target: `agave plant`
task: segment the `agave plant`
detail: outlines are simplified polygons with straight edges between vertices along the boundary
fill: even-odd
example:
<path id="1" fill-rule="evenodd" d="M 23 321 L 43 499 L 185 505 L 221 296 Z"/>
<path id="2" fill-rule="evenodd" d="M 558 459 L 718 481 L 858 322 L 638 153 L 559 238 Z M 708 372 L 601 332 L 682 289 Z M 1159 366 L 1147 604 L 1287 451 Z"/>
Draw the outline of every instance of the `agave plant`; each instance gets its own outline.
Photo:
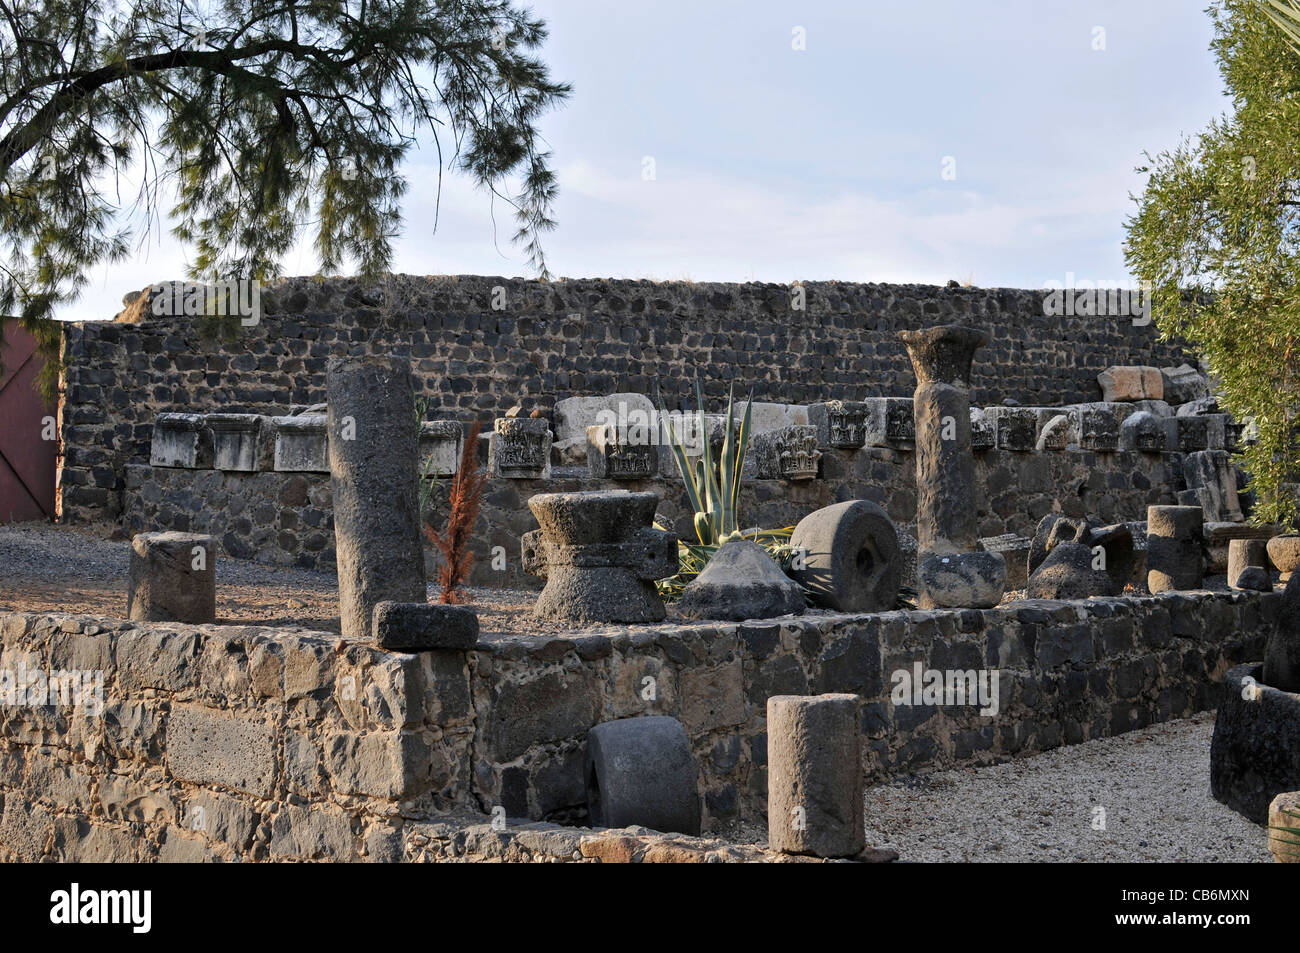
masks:
<path id="1" fill-rule="evenodd" d="M 705 426 L 705 407 L 701 384 L 697 378 L 695 385 L 698 410 L 698 431 L 702 438 L 702 455 L 692 467 L 678 433 L 661 400 L 660 409 L 661 419 L 667 422 L 672 451 L 685 484 L 689 502 L 694 512 L 694 528 L 701 546 L 717 547 L 728 540 L 741 537 L 738 515 L 742 473 L 750 432 L 752 392 L 738 431 L 735 426 L 732 396 L 729 392 L 724 442 L 716 471 L 712 451 Z"/>

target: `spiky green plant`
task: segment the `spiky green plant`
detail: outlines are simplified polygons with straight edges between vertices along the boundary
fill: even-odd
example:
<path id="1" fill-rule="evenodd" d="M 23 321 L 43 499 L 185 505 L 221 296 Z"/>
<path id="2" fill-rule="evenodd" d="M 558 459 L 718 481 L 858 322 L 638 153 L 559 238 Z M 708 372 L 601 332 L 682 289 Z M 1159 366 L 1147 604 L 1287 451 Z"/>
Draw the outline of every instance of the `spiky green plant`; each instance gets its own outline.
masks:
<path id="1" fill-rule="evenodd" d="M 695 383 L 698 412 L 697 423 L 703 446 L 701 456 L 692 467 L 675 425 L 660 400 L 661 419 L 667 422 L 672 451 L 685 485 L 688 499 L 694 513 L 694 529 L 701 545 L 715 547 L 742 534 L 739 528 L 739 502 L 743 468 L 750 433 L 752 390 L 738 432 L 735 427 L 733 398 L 729 391 L 724 440 L 719 465 L 715 470 L 711 446 L 706 428 L 705 408 L 701 382 L 697 379 Z"/>

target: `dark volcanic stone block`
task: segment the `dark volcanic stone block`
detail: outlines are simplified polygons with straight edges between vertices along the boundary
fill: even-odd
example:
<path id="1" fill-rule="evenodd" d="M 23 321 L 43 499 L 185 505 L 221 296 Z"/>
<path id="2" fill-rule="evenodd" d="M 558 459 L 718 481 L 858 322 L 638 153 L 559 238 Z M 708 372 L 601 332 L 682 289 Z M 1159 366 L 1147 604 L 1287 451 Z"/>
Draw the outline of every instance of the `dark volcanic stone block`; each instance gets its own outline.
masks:
<path id="1" fill-rule="evenodd" d="M 387 601 L 375 605 L 372 632 L 373 640 L 383 648 L 405 651 L 419 651 L 435 649 L 470 649 L 476 644 L 479 634 L 479 623 L 476 613 L 468 607 L 426 603 L 403 603 Z"/>
<path id="2" fill-rule="evenodd" d="M 1300 790 L 1300 695 L 1281 691 L 1260 683 L 1263 673 L 1263 665 L 1254 663 L 1233 667 L 1226 674 L 1211 747 L 1211 790 L 1214 798 L 1258 824 L 1266 823 L 1270 801 L 1279 793 Z"/>

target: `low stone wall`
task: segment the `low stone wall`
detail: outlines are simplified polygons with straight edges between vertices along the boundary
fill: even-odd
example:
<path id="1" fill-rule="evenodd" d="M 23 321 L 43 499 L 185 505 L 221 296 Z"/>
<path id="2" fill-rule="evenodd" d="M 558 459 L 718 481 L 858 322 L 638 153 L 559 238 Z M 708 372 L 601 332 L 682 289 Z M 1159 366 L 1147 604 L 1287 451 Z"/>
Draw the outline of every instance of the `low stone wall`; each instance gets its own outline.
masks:
<path id="1" fill-rule="evenodd" d="M 398 655 L 322 634 L 266 628 L 140 624 L 85 616 L 0 615 L 0 672 L 101 672 L 102 707 L 56 704 L 0 705 L 0 855 L 10 860 L 113 861 L 354 859 L 394 860 L 402 858 L 402 816 L 471 806 L 469 747 L 472 719 L 464 654 Z"/>
<path id="2" fill-rule="evenodd" d="M 1260 656 L 1280 606 L 1277 594 L 1197 592 L 1129 599 L 1016 603 L 998 609 L 849 615 L 821 613 L 777 621 L 599 630 L 572 636 L 485 641 L 469 652 L 392 653 L 318 633 L 254 627 L 133 623 L 85 617 L 14 614 L 0 616 L 0 672 L 88 671 L 102 674 L 102 712 L 40 700 L 0 706 L 0 860 L 399 859 L 412 856 L 412 834 L 447 811 L 578 822 L 585 820 L 583 754 L 587 730 L 605 720 L 648 714 L 669 714 L 683 721 L 699 767 L 705 831 L 731 820 L 761 821 L 766 803 L 766 699 L 775 694 L 850 692 L 863 696 L 864 770 L 869 779 L 933 768 L 992 762 L 1115 734 L 1211 708 L 1227 667 Z M 997 672 L 997 714 L 989 717 L 973 706 L 902 706 L 893 703 L 894 672 L 912 672 L 921 669 Z"/>
<path id="3" fill-rule="evenodd" d="M 130 531 L 172 530 L 213 534 L 228 555 L 274 564 L 333 571 L 335 567 L 329 474 L 168 469 L 139 465 L 126 468 L 123 522 Z M 990 449 L 975 455 L 980 535 L 990 537 L 1010 533 L 1031 537 L 1038 521 L 1049 512 L 1092 519 L 1100 524 L 1145 519 L 1148 504 L 1173 504 L 1184 485 L 1182 453 L 1059 451 L 1025 453 Z M 914 454 L 881 447 L 853 451 L 823 450 L 822 478 L 810 481 L 748 480 L 743 487 L 741 513 L 745 525 L 790 526 L 816 508 L 859 497 L 880 504 L 900 527 L 914 524 L 916 509 Z M 662 500 L 659 511 L 681 538 L 694 539 L 686 496 L 680 480 L 611 481 L 587 479 L 585 469 L 555 468 L 549 481 L 489 478 L 472 547 L 476 555 L 472 584 L 499 587 L 539 587 L 541 582 L 521 571 L 520 537 L 538 526 L 525 502 L 536 493 L 619 488 L 654 491 Z M 429 519 L 438 527 L 445 525 L 450 480 L 441 480 Z"/>

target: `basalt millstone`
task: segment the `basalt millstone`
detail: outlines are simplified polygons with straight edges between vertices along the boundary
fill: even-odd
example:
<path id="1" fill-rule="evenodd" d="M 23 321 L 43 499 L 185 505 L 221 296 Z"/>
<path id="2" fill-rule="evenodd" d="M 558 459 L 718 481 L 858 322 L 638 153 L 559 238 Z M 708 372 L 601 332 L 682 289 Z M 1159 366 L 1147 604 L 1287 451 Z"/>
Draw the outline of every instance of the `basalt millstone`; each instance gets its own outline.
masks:
<path id="1" fill-rule="evenodd" d="M 652 581 L 672 575 L 678 570 L 676 536 L 651 525 L 659 498 L 652 492 L 598 491 L 594 492 L 537 494 L 528 503 L 541 528 L 525 535 L 521 542 L 524 570 L 547 580 L 534 608 L 535 616 L 579 623 L 602 622 L 655 622 L 665 618 L 665 607 Z"/>
<path id="2" fill-rule="evenodd" d="M 669 716 L 650 716 L 621 719 L 596 725 L 588 732 L 585 762 L 586 800 L 592 826 L 619 828 L 637 825 L 659 831 L 699 835 L 701 820 L 698 773 L 688 737 L 681 722 Z"/>
<path id="3" fill-rule="evenodd" d="M 851 500 L 816 510 L 800 520 L 791 536 L 790 546 L 802 556 L 799 568 L 791 570 L 791 576 L 808 590 L 816 604 L 841 611 L 868 612 L 890 611 L 895 607 L 904 567 L 896 528 L 885 512 L 877 505 L 867 500 Z"/>
<path id="4" fill-rule="evenodd" d="M 418 603 L 427 600 L 418 501 L 419 426 L 415 415 L 411 371 L 406 360 L 393 357 L 331 358 L 326 373 L 328 415 L 327 426 L 342 633 L 345 638 L 369 638 L 375 606 L 381 602 Z"/>

